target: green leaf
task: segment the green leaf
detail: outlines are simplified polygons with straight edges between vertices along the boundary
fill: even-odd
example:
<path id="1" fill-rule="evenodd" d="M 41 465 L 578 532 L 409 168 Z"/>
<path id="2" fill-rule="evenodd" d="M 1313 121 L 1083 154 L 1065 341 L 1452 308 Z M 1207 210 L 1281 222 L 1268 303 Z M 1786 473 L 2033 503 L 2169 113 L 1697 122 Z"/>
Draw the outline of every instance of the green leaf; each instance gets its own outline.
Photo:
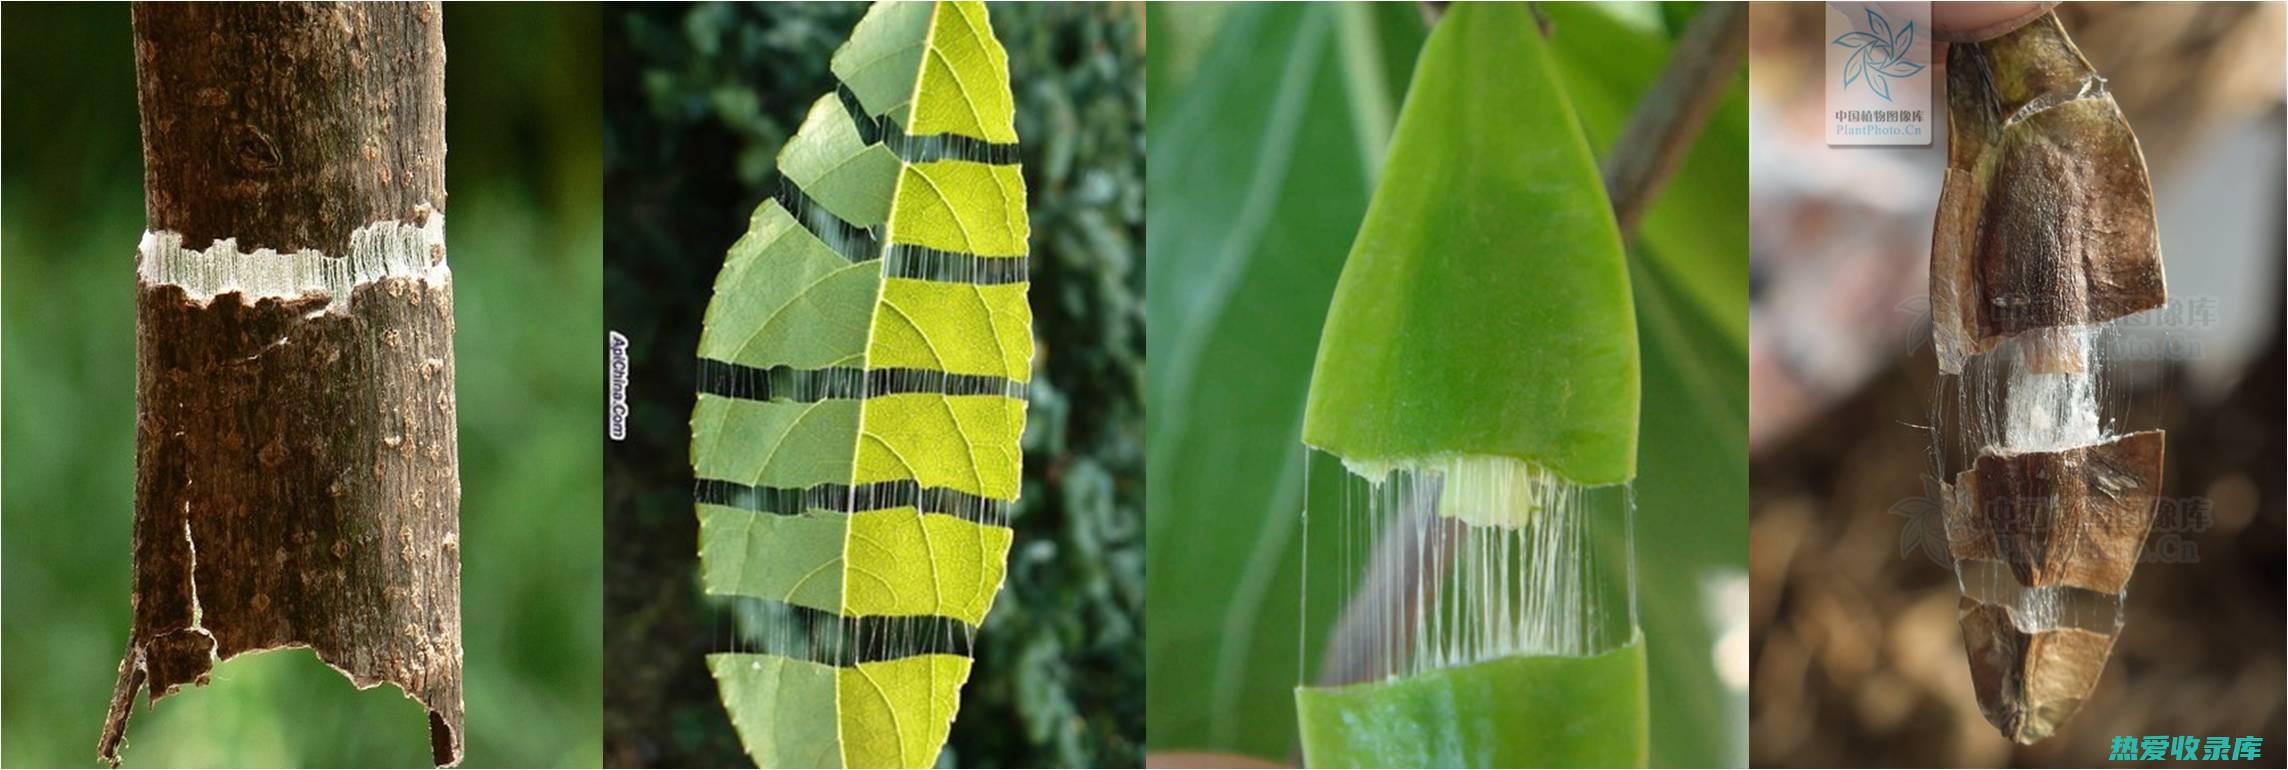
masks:
<path id="1" fill-rule="evenodd" d="M 820 96 L 796 134 L 812 140 L 787 144 L 779 156 L 780 173 L 831 210 L 844 213 L 850 224 L 871 228 L 887 220 L 889 203 L 894 199 L 901 163 L 895 154 L 879 143 L 869 145 L 862 142 L 856 123 L 834 95 Z"/>
<path id="2" fill-rule="evenodd" d="M 1718 674 L 1716 651 L 1722 631 L 1707 600 L 1714 586 L 1744 582 L 1747 550 L 1747 297 L 1747 103 L 1745 75 L 1736 79 L 1678 169 L 1643 218 L 1632 246 L 1631 270 L 1644 368 L 1639 477 L 1634 486 L 1638 507 L 1639 614 L 1645 628 L 1656 731 L 1652 759 L 1655 766 L 1737 766 L 1746 763 L 1745 685 L 1731 686 Z M 1623 125 L 1666 65 L 1671 40 L 1659 27 L 1639 24 L 1594 5 L 1555 3 L 1540 5 L 1552 22 L 1551 44 L 1586 132 L 1601 156 L 1610 150 Z"/>
<path id="3" fill-rule="evenodd" d="M 1332 591 L 1311 592 L 1306 623 L 1294 609 L 1302 566 L 1302 453 L 1296 444 L 1308 368 L 1336 274 L 1363 214 L 1372 174 L 1360 166 L 1355 98 L 1335 74 L 1349 69 L 1302 27 L 1343 5 L 1308 4 L 1305 8 L 1153 4 L 1151 144 L 1164 149 L 1151 154 L 1149 468 L 1148 739 L 1153 750 L 1216 749 L 1293 762 L 1296 739 L 1293 689 L 1317 672 L 1298 663 L 1299 650 L 1316 654 L 1341 606 Z M 1713 589 L 1743 580 L 1746 549 L 1746 110 L 1744 77 L 1723 102 L 1631 242 L 1630 275 L 1642 365 L 1636 557 L 1655 734 L 1650 757 L 1655 766 L 1736 766 L 1746 763 L 1745 693 L 1719 678 Z M 1550 47 L 1592 148 L 1603 154 L 1668 57 L 1669 37 L 1658 14 L 1606 4 L 1549 3 Z M 1399 71 L 1389 91 L 1400 96 L 1423 29 L 1417 8 L 1406 4 L 1373 5 L 1386 63 Z M 1197 62 L 1163 60 L 1187 49 L 1163 44 L 1169 26 L 1216 32 Z M 1343 543 L 1332 526 L 1310 528 L 1311 569 L 1323 573 Z M 1310 471 L 1315 494 L 1341 471 L 1331 464 Z M 1282 93 L 1299 93 L 1291 113 L 1276 111 Z M 1189 74 L 1171 84 L 1156 76 L 1163 71 Z"/>
<path id="4" fill-rule="evenodd" d="M 1682 163 L 1638 225 L 1636 256 L 1673 276 L 1696 318 L 1714 324 L 1731 347 L 1744 347 L 1747 334 L 1747 220 L 1745 215 L 1747 114 L 1745 75 L 1737 77 Z M 1657 29 L 1633 23 L 1598 9 L 1551 4 L 1543 6 L 1555 30 L 1549 47 L 1566 82 L 1584 131 L 1601 159 L 1607 153 L 1639 101 L 1665 67 L 1669 40 Z"/>
<path id="5" fill-rule="evenodd" d="M 1595 161 L 1530 9 L 1518 4 L 1459 4 L 1448 10 L 1421 55 L 1392 139 L 1386 166 L 1330 307 L 1307 403 L 1303 442 L 1341 457 L 1353 472 L 1379 481 L 1387 467 L 1442 468 L 1441 514 L 1464 516 L 1461 551 L 1483 533 L 1529 526 L 1581 527 L 1528 519 L 1585 514 L 1538 510 L 1536 493 L 1463 470 L 1472 467 L 1543 468 L 1571 486 L 1624 484 L 1635 475 L 1639 373 L 1637 329 L 1620 234 Z M 1582 655 L 1502 651 L 1487 660 L 1336 688 L 1298 687 L 1304 753 L 1309 766 L 1386 767 L 1641 766 L 1647 759 L 1648 719 L 1643 650 L 1634 629 L 1623 625 L 1622 645 Z M 1611 594 L 1558 577 L 1602 560 L 1574 550 L 1531 553 L 1516 581 L 1534 580 L 1564 594 L 1549 606 L 1520 599 L 1537 614 L 1588 601 L 1625 610 L 1635 598 L 1627 581 Z M 1627 513 L 1592 511 L 1585 515 L 1618 519 L 1583 535 L 1628 564 Z M 1489 510 L 1447 509 L 1454 499 L 1503 501 Z M 1452 586 L 1456 592 L 1494 593 L 1498 580 Z M 1588 624 L 1588 618 L 1551 616 L 1510 622 Z M 1397 537 L 1391 524 L 1372 529 L 1375 514 L 1365 514 L 1373 539 Z M 1353 514 L 1337 510 L 1324 528 L 1349 528 Z M 1482 610 L 1495 602 L 1456 596 L 1444 601 Z"/>
<path id="6" fill-rule="evenodd" d="M 1599 655 L 1580 657 L 1538 656 L 1505 657 L 1399 679 L 1334 688 L 1298 688 L 1295 695 L 1308 767 L 1374 768 L 1641 767 L 1646 764 L 1648 735 L 1644 649 L 1640 640 Z"/>
<path id="7" fill-rule="evenodd" d="M 1296 444 L 1312 358 L 1334 283 L 1366 205 L 1370 180 L 1347 95 L 1352 87 L 1337 45 L 1337 4 L 1153 4 L 1148 18 L 1154 71 L 1191 70 L 1186 87 L 1154 105 L 1147 138 L 1154 151 L 1148 161 L 1147 322 L 1153 345 L 1147 362 L 1148 530 L 1147 739 L 1153 749 L 1216 748 L 1285 759 L 1294 746 L 1293 687 L 1303 676 L 1297 654 L 1298 537 L 1304 457 Z M 1422 30 L 1417 10 L 1406 4 L 1375 6 L 1379 37 L 1406 41 L 1386 54 L 1386 62 L 1410 63 Z M 1164 63 L 1179 48 L 1160 46 L 1168 25 L 1192 29 L 1199 15 L 1218 24 L 1198 63 Z M 1377 87 L 1403 91 L 1403 67 L 1396 82 Z"/>
<path id="8" fill-rule="evenodd" d="M 856 26 L 849 41 L 834 54 L 830 66 L 836 77 L 856 95 L 868 113 L 875 115 L 903 114 L 908 111 L 921 70 L 934 9 L 930 3 L 885 3 L 876 5 Z"/>
<path id="9" fill-rule="evenodd" d="M 779 608 L 782 621 L 760 650 L 709 656 L 733 723 L 756 763 L 768 767 L 928 767 L 936 762 L 970 669 L 967 647 L 1002 585 L 1012 533 L 1006 519 L 1019 490 L 1020 448 L 1033 352 L 1026 275 L 1028 227 L 1006 58 L 979 2 L 877 4 L 832 62 L 865 114 L 853 115 L 837 95 L 822 96 L 776 158 L 789 194 L 758 206 L 747 233 L 728 250 L 700 336 L 700 391 L 692 419 L 692 461 L 698 484 L 702 586 L 711 594 L 746 597 Z"/>
<path id="10" fill-rule="evenodd" d="M 1635 475 L 1638 379 L 1636 333 L 1620 236 L 1596 166 L 1527 7 L 1513 4 L 1463 4 L 1452 9 L 1434 32 L 1415 73 L 1388 153 L 1386 173 L 1357 236 L 1328 314 L 1309 394 L 1302 441 L 1353 462 L 1376 463 L 1446 456 L 1504 456 L 1537 464 L 1578 485 L 1626 482 Z"/>

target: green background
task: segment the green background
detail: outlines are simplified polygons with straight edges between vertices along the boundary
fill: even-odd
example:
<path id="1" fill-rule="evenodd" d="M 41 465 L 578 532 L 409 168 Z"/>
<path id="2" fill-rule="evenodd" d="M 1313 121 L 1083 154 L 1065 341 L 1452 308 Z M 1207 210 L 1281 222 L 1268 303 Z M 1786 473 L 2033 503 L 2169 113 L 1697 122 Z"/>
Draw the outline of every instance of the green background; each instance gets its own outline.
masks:
<path id="1" fill-rule="evenodd" d="M 994 33 L 1008 52 L 1030 216 L 1036 370 L 1030 388 L 1022 493 L 1010 522 L 1016 533 L 1006 582 L 976 640 L 977 659 L 940 765 L 1030 767 L 1139 766 L 1144 735 L 1143 369 L 1144 365 L 1144 23 L 1137 4 L 996 3 L 989 6 Z M 688 426 L 700 319 L 725 253 L 759 202 L 780 188 L 772 160 L 811 104 L 835 86 L 827 64 L 866 8 L 859 3 L 706 3 L 612 6 L 604 23 L 608 263 L 607 323 L 631 340 L 630 440 L 608 444 L 605 757 L 610 766 L 743 766 L 748 763 L 704 665 L 704 654 L 741 647 L 742 619 L 699 591 Z"/>
<path id="2" fill-rule="evenodd" d="M 601 219 L 596 5 L 447 5 L 448 248 L 455 279 L 462 505 L 463 607 L 468 766 L 593 766 L 600 762 L 599 475 Z M 5 661 L 0 673 L 0 762 L 10 766 L 89 766 L 130 626 L 129 590 L 135 405 L 134 246 L 142 230 L 141 159 L 128 5 L 7 5 L 0 19 L 7 76 L 0 99 L 10 123 L 0 145 L 0 249 L 5 255 L 0 334 L 4 517 L 0 547 Z M 360 692 L 304 649 L 239 657 L 215 669 L 213 686 L 182 691 L 151 711 L 138 706 L 124 758 L 129 766 L 426 766 L 428 755 L 424 711 L 391 686 Z"/>

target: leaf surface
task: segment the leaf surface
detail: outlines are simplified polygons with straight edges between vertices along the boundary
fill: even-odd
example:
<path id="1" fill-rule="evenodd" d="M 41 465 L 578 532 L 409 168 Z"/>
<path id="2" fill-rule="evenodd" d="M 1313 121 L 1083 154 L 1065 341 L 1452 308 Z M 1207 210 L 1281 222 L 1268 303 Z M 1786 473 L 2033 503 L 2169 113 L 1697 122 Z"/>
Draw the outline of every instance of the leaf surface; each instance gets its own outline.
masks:
<path id="1" fill-rule="evenodd" d="M 1033 354 L 1026 262 L 1029 231 L 1006 61 L 980 2 L 879 3 L 858 25 L 831 65 L 850 97 L 823 95 L 778 156 L 786 192 L 760 205 L 720 271 L 700 339 L 700 391 L 691 423 L 703 588 L 781 608 L 759 649 L 709 656 L 726 709 L 755 762 L 766 767 L 928 767 L 938 759 L 970 668 L 969 646 L 1002 584 L 1011 540 L 1007 510 L 1018 494 L 1025 401 Z"/>
<path id="2" fill-rule="evenodd" d="M 1643 619 L 1655 731 L 1653 766 L 1743 765 L 1746 761 L 1745 681 L 1735 686 L 1722 676 L 1719 645 L 1728 624 L 1744 624 L 1744 613 L 1710 600 L 1719 587 L 1744 576 L 1747 547 L 1747 424 L 1748 170 L 1746 77 L 1735 80 L 1675 173 L 1643 217 L 1631 247 L 1631 273 L 1644 369 L 1636 534 L 1639 616 Z M 1630 115 L 1666 65 L 1670 41 L 1658 30 L 1634 26 L 1590 6 L 1545 4 L 1555 30 L 1550 47 L 1564 71 L 1577 114 L 1600 157 L 1609 152 Z"/>
<path id="3" fill-rule="evenodd" d="M 1454 8 L 1438 25 L 1418 64 L 1389 149 L 1385 172 L 1358 233 L 1330 307 L 1313 374 L 1302 436 L 1304 443 L 1354 462 L 1418 460 L 1451 455 L 1504 456 L 1538 465 L 1573 483 L 1592 486 L 1626 482 L 1635 476 L 1639 365 L 1627 270 L 1617 226 L 1593 157 L 1529 10 L 1518 5 L 1470 4 Z"/>
<path id="4" fill-rule="evenodd" d="M 1640 359 L 1628 264 L 1596 160 L 1535 18 L 1523 5 L 1461 4 L 1447 10 L 1421 55 L 1392 139 L 1386 165 L 1330 306 L 1309 392 L 1302 440 L 1351 464 L 1419 466 L 1454 456 L 1499 456 L 1545 469 L 1566 483 L 1591 487 L 1626 483 L 1636 475 Z M 1296 689 L 1305 764 L 1315 767 L 1640 766 L 1646 761 L 1649 729 L 1642 642 L 1629 627 L 1622 646 L 1583 656 L 1505 652 L 1473 663 L 1423 669 L 1373 683 Z M 1629 563 L 1626 512 L 1596 512 L 1624 517 L 1617 528 L 1594 527 L 1595 547 Z M 1496 600 L 1461 596 L 1509 590 L 1497 581 L 1452 586 L 1454 606 L 1488 607 Z M 1588 623 L 1522 598 L 1529 609 L 1520 623 Z M 1575 565 L 1527 562 L 1517 579 L 1549 582 Z M 1353 514 L 1321 503 L 1322 528 L 1353 526 Z M 1614 614 L 1634 621 L 1632 586 L 1618 592 Z M 1544 552 L 1526 558 L 1591 560 L 1581 553 Z M 1400 535 L 1370 523 L 1367 535 L 1380 542 Z M 1514 495 L 1461 492 L 1468 499 L 1525 497 Z M 1471 530 L 1522 525 L 1472 522 Z M 1449 469 L 1447 494 L 1459 483 Z"/>
<path id="5" fill-rule="evenodd" d="M 1648 736 L 1644 648 L 1640 640 L 1598 655 L 1579 657 L 1541 656 L 1505 657 L 1393 680 L 1330 688 L 1298 688 L 1296 695 L 1307 767 L 1641 767 L 1646 764 Z"/>
<path id="6" fill-rule="evenodd" d="M 1318 672 L 1297 655 L 1316 656 L 1340 607 L 1332 591 L 1313 591 L 1296 613 L 1305 532 L 1300 520 L 1305 458 L 1295 442 L 1309 370 L 1335 277 L 1361 220 L 1374 175 L 1360 161 L 1359 135 L 1389 134 L 1389 124 L 1364 131 L 1348 65 L 1364 60 L 1308 28 L 1354 5 L 1152 4 L 1152 145 L 1150 161 L 1150 387 L 1148 391 L 1149 619 L 1148 737 L 1152 750 L 1215 749 L 1292 762 L 1297 743 L 1293 690 Z M 1641 354 L 1643 399 L 1638 460 L 1636 551 L 1654 734 L 1650 761 L 1656 766 L 1734 766 L 1746 763 L 1745 691 L 1720 674 L 1719 640 L 1737 615 L 1710 598 L 1744 574 L 1746 548 L 1747 110 L 1743 77 L 1725 99 L 1630 241 L 1629 265 Z M 1667 61 L 1670 42 L 1659 18 L 1686 15 L 1692 4 L 1669 4 L 1650 17 L 1630 5 L 1542 3 L 1551 21 L 1550 47 L 1591 147 L 1601 156 Z M 1383 91 L 1401 99 L 1424 32 L 1418 9 L 1402 4 L 1363 5 L 1392 76 Z M 1336 526 L 1309 529 L 1310 570 L 1325 573 L 1342 544 Z M 1339 464 L 1312 464 L 1312 494 L 1332 493 Z"/>
<path id="7" fill-rule="evenodd" d="M 1293 687 L 1303 674 L 1297 651 L 1298 550 L 1304 457 L 1296 443 L 1312 358 L 1341 262 L 1364 212 L 1372 179 L 1361 143 L 1366 134 L 1349 105 L 1354 87 L 1338 25 L 1346 4 L 1154 4 L 1147 10 L 1155 71 L 1190 70 L 1181 92 L 1154 103 L 1149 126 L 1147 317 L 1152 346 L 1147 365 L 1148 529 L 1147 739 L 1153 749 L 1220 748 L 1284 760 L 1294 748 Z M 1419 12 L 1408 5 L 1373 6 L 1375 30 L 1399 41 L 1382 59 L 1401 68 L 1383 92 L 1400 92 L 1422 34 Z M 1218 24 L 1196 64 L 1169 62 L 1168 32 L 1207 20 Z M 1314 606 L 1312 618 L 1329 617 L 1333 610 Z"/>

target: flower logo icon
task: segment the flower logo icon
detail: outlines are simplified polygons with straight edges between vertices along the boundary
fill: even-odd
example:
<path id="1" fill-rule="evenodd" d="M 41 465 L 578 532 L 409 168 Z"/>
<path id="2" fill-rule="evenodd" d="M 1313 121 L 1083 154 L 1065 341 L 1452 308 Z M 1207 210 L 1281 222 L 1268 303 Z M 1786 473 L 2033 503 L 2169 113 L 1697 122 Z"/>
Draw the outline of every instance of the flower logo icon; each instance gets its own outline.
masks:
<path id="1" fill-rule="evenodd" d="M 1868 29 L 1864 31 L 1852 31 L 1839 36 L 1830 44 L 1854 50 L 1844 67 L 1844 86 L 1847 90 L 1854 82 L 1864 82 L 1870 90 L 1887 101 L 1891 100 L 1890 79 L 1910 77 L 1922 71 L 1926 65 L 1907 59 L 1907 53 L 1915 41 L 1915 24 L 1911 21 L 1895 32 L 1887 18 L 1869 7 L 1865 12 Z"/>
<path id="2" fill-rule="evenodd" d="M 1899 550 L 1900 558 L 1905 559 L 1919 550 L 1936 565 L 1947 567 L 1953 564 L 1945 526 L 1943 500 L 1945 493 L 1944 487 L 1938 479 L 1926 474 L 1922 478 L 1925 492 L 1923 496 L 1902 499 L 1892 505 L 1887 511 L 1906 520 L 1902 526 Z"/>

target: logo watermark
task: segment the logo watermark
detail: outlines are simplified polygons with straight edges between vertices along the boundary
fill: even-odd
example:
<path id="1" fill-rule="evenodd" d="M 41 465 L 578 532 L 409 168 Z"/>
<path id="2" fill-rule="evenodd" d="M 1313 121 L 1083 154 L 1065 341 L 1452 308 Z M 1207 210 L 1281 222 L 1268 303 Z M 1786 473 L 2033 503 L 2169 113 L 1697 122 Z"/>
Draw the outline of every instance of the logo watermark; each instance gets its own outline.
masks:
<path id="1" fill-rule="evenodd" d="M 612 330 L 608 335 L 608 436 L 615 441 L 624 441 L 627 434 L 626 425 L 629 412 L 626 398 L 629 379 L 628 338 Z"/>
<path id="2" fill-rule="evenodd" d="M 1930 2 L 1829 2 L 1826 9 L 1826 106 L 1828 113 L 1827 143 L 1831 146 L 1884 145 L 1927 146 L 1931 143 Z"/>

